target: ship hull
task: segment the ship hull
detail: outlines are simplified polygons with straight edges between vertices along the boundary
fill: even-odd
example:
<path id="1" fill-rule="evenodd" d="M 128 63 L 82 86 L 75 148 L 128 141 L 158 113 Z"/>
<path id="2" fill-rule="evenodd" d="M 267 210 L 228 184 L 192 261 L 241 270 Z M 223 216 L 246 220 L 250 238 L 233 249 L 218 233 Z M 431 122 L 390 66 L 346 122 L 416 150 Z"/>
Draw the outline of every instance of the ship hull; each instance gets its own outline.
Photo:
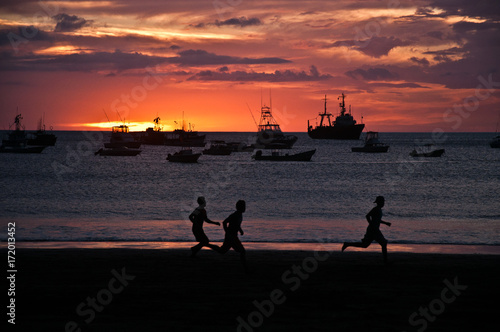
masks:
<path id="1" fill-rule="evenodd" d="M 313 129 L 309 129 L 308 132 L 309 137 L 316 139 L 327 139 L 350 140 L 355 140 L 359 139 L 365 125 L 363 124 L 357 124 L 355 125 L 338 127 L 340 126 L 327 126 L 317 127 Z"/>

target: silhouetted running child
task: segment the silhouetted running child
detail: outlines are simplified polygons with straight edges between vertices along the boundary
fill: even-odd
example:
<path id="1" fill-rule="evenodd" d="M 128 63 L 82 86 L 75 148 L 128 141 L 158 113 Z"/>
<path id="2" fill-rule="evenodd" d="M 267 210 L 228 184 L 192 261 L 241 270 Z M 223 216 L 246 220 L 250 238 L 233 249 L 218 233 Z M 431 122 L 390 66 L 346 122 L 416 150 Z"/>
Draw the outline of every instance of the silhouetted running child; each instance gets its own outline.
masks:
<path id="1" fill-rule="evenodd" d="M 194 257 L 201 249 L 204 246 L 208 247 L 218 252 L 219 248 L 217 245 L 210 244 L 208 238 L 203 230 L 203 222 L 205 222 L 219 226 L 220 226 L 220 223 L 211 221 L 207 216 L 207 213 L 205 209 L 206 205 L 206 201 L 204 197 L 198 197 L 197 202 L 200 205 L 188 216 L 192 223 L 192 230 L 195 238 L 199 243 L 191 248 L 192 254 L 191 256 Z"/>
<path id="2" fill-rule="evenodd" d="M 369 224 L 365 235 L 361 242 L 346 242 L 343 244 L 342 251 L 351 246 L 356 247 L 367 248 L 374 240 L 378 242 L 381 246 L 383 255 L 384 263 L 387 263 L 387 245 L 388 241 L 384 237 L 379 228 L 380 224 L 384 224 L 390 227 L 392 223 L 388 222 L 382 221 L 382 208 L 384 207 L 385 201 L 384 196 L 378 196 L 374 203 L 378 204 L 365 216 Z"/>
<path id="3" fill-rule="evenodd" d="M 240 253 L 240 258 L 246 273 L 248 269 L 246 261 L 246 251 L 238 237 L 238 231 L 242 236 L 244 233 L 241 227 L 242 220 L 242 215 L 246 209 L 246 204 L 244 200 L 239 200 L 236 204 L 236 211 L 223 221 L 223 225 L 225 232 L 225 236 L 224 241 L 222 245 L 219 250 L 220 254 L 224 254 L 232 248 L 236 252 Z"/>

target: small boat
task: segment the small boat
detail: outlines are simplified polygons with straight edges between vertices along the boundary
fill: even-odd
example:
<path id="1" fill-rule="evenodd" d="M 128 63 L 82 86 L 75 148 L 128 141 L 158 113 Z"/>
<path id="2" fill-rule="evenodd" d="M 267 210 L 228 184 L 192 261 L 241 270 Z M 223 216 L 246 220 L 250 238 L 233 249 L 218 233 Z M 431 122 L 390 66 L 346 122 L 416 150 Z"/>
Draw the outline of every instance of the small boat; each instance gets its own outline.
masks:
<path id="1" fill-rule="evenodd" d="M 283 154 L 278 151 L 273 151 L 271 155 L 263 155 L 261 150 L 258 150 L 255 155 L 251 157 L 256 160 L 273 161 L 310 161 L 313 155 L 315 154 L 316 150 L 312 150 L 295 154 L 291 154 L 291 155 L 287 153 Z"/>
<path id="2" fill-rule="evenodd" d="M 124 147 L 133 149 L 137 149 L 141 147 L 141 142 L 135 140 L 133 136 L 129 132 L 129 127 L 125 125 L 121 125 L 119 126 L 113 126 L 111 136 L 109 142 L 104 143 L 105 148 L 120 148 Z"/>
<path id="3" fill-rule="evenodd" d="M 261 116 L 258 128 L 257 138 L 256 143 L 256 147 L 266 149 L 291 149 L 294 144 L 297 141 L 298 137 L 294 135 L 285 135 L 281 130 L 280 126 L 273 117 L 271 107 L 265 105 L 261 107 Z"/>
<path id="4" fill-rule="evenodd" d="M 28 136 L 27 144 L 29 145 L 36 146 L 54 146 L 56 142 L 57 138 L 54 134 L 46 132 L 44 121 L 44 117 L 42 117 L 39 122 L 37 131 L 33 133 L 29 133 Z M 52 126 L 51 129 L 52 131 Z"/>
<path id="5" fill-rule="evenodd" d="M 371 131 L 366 133 L 365 144 L 363 147 L 352 147 L 352 152 L 356 152 L 377 153 L 383 153 L 388 151 L 389 147 L 389 146 L 385 144 L 380 142 L 378 138 L 378 132 L 373 132 Z"/>
<path id="6" fill-rule="evenodd" d="M 176 152 L 173 154 L 167 154 L 169 155 L 165 159 L 171 162 L 190 163 L 197 163 L 198 160 L 201 155 L 201 153 L 193 153 L 192 149 L 183 149 L 183 150 Z"/>
<path id="7" fill-rule="evenodd" d="M 182 125 L 180 129 L 176 129 L 172 132 L 167 133 L 165 137 L 165 145 L 170 146 L 193 147 L 206 147 L 205 139 L 206 135 L 201 135 L 196 131 L 193 130 L 194 126 L 189 122 L 189 129 L 187 128 L 183 115 Z"/>
<path id="8" fill-rule="evenodd" d="M 154 127 L 150 127 L 145 130 L 147 131 L 137 132 L 132 132 L 131 134 L 135 140 L 143 144 L 152 145 L 165 145 L 166 132 L 162 131 L 162 127 L 160 124 L 160 117 L 156 117 L 153 121 L 154 123 Z"/>
<path id="9" fill-rule="evenodd" d="M 203 150 L 203 154 L 208 155 L 230 155 L 233 151 L 231 147 L 223 141 L 218 140 L 216 141 L 212 141 L 209 148 Z"/>
<path id="10" fill-rule="evenodd" d="M 95 152 L 94 155 L 107 156 L 135 156 L 141 153 L 142 151 L 143 150 L 135 149 L 130 149 L 126 147 L 119 147 L 115 148 L 102 148 Z"/>
<path id="11" fill-rule="evenodd" d="M 493 148 L 500 148 L 500 136 L 496 136 L 490 143 L 490 146 Z"/>
<path id="12" fill-rule="evenodd" d="M 445 150 L 443 149 L 435 149 L 433 144 L 425 144 L 425 145 L 417 147 L 416 146 L 412 152 L 410 152 L 410 156 L 415 157 L 440 157 L 444 154 Z"/>
<path id="13" fill-rule="evenodd" d="M 332 123 L 330 118 L 334 115 L 327 113 L 327 109 L 326 105 L 327 101 L 326 94 L 324 100 L 324 112 L 318 114 L 321 117 L 320 124 L 314 128 L 308 123 L 308 136 L 314 139 L 327 139 L 350 140 L 358 140 L 365 126 L 364 124 L 357 124 L 352 115 L 351 114 L 350 106 L 348 114 L 345 107 L 345 96 L 343 93 L 338 99 L 342 101 L 339 103 L 340 111 L 340 115 L 336 117 L 335 121 Z"/>
<path id="14" fill-rule="evenodd" d="M 15 129 L 8 134 L 8 138 L 2 140 L 2 144 L 0 147 L 0 153 L 41 153 L 47 146 L 28 146 L 28 140 L 27 135 L 21 123 L 22 115 L 18 114 L 15 118 Z"/>
<path id="15" fill-rule="evenodd" d="M 243 142 L 230 142 L 226 144 L 231 148 L 232 152 L 253 152 L 255 148 L 255 147 L 253 144 L 249 145 Z"/>

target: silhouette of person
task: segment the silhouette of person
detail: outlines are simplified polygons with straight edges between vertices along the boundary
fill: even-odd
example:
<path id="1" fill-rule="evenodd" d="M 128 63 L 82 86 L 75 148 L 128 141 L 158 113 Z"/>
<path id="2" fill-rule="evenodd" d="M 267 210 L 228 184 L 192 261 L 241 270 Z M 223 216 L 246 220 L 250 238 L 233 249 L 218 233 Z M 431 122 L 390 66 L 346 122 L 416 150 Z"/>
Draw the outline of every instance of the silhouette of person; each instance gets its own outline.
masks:
<path id="1" fill-rule="evenodd" d="M 363 239 L 359 242 L 345 242 L 342 247 L 342 252 L 349 247 L 358 247 L 365 248 L 369 247 L 374 240 L 380 244 L 382 248 L 384 263 L 387 263 L 387 247 L 388 241 L 384 237 L 379 228 L 380 224 L 384 224 L 390 227 L 391 223 L 382 220 L 382 208 L 384 207 L 385 201 L 384 196 L 377 196 L 374 202 L 378 205 L 372 209 L 366 216 L 366 218 L 369 224 L 367 228 L 366 233 Z"/>
<path id="2" fill-rule="evenodd" d="M 191 257 L 195 257 L 196 254 L 205 246 L 210 248 L 213 250 L 218 251 L 219 247 L 216 245 L 210 244 L 208 238 L 203 230 L 203 223 L 205 222 L 219 226 L 220 226 L 220 223 L 211 221 L 207 216 L 207 213 L 205 209 L 206 205 L 206 201 L 204 197 L 198 197 L 197 202 L 200 205 L 188 216 L 192 223 L 192 231 L 196 239 L 199 243 L 191 248 L 192 253 Z"/>
<path id="3" fill-rule="evenodd" d="M 238 237 L 238 232 L 242 235 L 244 234 L 241 225 L 243 218 L 242 214 L 246 211 L 246 204 L 244 200 L 239 200 L 236 204 L 236 211 L 223 221 L 223 227 L 225 231 L 225 236 L 224 241 L 222 245 L 219 250 L 220 253 L 223 254 L 227 253 L 231 248 L 240 254 L 240 259 L 245 270 L 245 272 L 248 272 L 248 269 L 246 261 L 246 251 Z"/>

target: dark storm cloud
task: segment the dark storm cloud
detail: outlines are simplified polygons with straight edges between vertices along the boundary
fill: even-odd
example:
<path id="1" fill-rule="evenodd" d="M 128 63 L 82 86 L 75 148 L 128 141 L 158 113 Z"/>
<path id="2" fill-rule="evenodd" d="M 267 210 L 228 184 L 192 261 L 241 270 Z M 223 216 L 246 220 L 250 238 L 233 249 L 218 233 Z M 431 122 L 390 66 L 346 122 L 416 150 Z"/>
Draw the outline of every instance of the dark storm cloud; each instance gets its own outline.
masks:
<path id="1" fill-rule="evenodd" d="M 0 55 L 2 62 L 0 69 L 5 70 L 23 70 L 55 71 L 59 70 L 64 71 L 90 71 L 107 70 L 122 71 L 132 69 L 144 68 L 164 63 L 176 64 L 182 66 L 220 65 L 239 64 L 274 64 L 289 63 L 290 61 L 279 58 L 246 58 L 214 54 L 203 50 L 187 50 L 178 53 L 178 56 L 173 57 L 151 56 L 136 52 L 124 52 L 117 50 L 112 52 L 75 53 L 64 55 L 50 56 L 29 54 L 22 56 L 13 56 L 12 52 L 5 52 Z"/>
<path id="2" fill-rule="evenodd" d="M 350 77 L 356 79 L 364 80 L 369 81 L 382 81 L 393 80 L 398 78 L 398 74 L 391 72 L 384 68 L 375 68 L 363 69 L 359 68 L 354 70 L 348 71 L 344 74 Z"/>
<path id="3" fill-rule="evenodd" d="M 60 13 L 52 17 L 57 23 L 54 29 L 54 32 L 70 32 L 75 31 L 89 24 L 93 21 L 88 21 L 83 18 L 79 17 L 75 15 L 69 15 L 64 13 Z"/>
<path id="4" fill-rule="evenodd" d="M 201 22 L 197 24 L 191 24 L 190 26 L 197 28 L 204 28 L 208 26 L 215 26 L 219 27 L 226 26 L 231 26 L 244 28 L 250 26 L 257 26 L 262 24 L 261 20 L 258 18 L 247 18 L 243 16 L 238 18 L 236 17 L 221 21 L 217 20 L 213 23 L 209 23 Z"/>
<path id="5" fill-rule="evenodd" d="M 13 45 L 11 46 L 22 44 L 29 41 L 46 41 L 51 42 L 54 40 L 53 36 L 49 33 L 40 30 L 33 26 L 17 26 L 19 27 L 14 27 L 0 30 L 0 46 L 9 45 Z"/>
<path id="6" fill-rule="evenodd" d="M 33 71 L 76 71 L 88 72 L 102 70 L 108 70 L 120 71 L 132 69 L 144 68 L 166 62 L 166 58 L 145 55 L 138 53 L 124 53 L 118 50 L 112 53 L 108 52 L 82 53 L 78 53 L 56 56 L 27 55 L 22 57 L 16 57 L 4 58 L 0 67 L 1 70 Z"/>
<path id="7" fill-rule="evenodd" d="M 310 68 L 309 72 L 304 71 L 296 72 L 298 71 L 286 70 L 283 71 L 277 70 L 273 73 L 238 71 L 231 72 L 225 71 L 211 71 L 213 70 L 202 71 L 191 77 L 187 80 L 212 81 L 225 81 L 242 82 L 247 81 L 264 82 L 272 82 L 317 81 L 326 80 L 332 78 L 332 76 L 328 74 L 320 74 L 316 67 L 313 64 Z"/>
<path id="8" fill-rule="evenodd" d="M 251 18 L 247 19 L 246 17 L 242 16 L 243 17 L 235 18 L 231 18 L 227 20 L 222 21 L 216 20 L 214 24 L 217 26 L 235 26 L 244 27 L 257 25 L 261 25 L 263 23 L 257 18 Z"/>
<path id="9" fill-rule="evenodd" d="M 500 2 L 495 0 L 477 0 L 473 1 L 467 0 L 437 0 L 432 2 L 426 6 L 430 7 L 439 8 L 445 11 L 441 16 L 446 16 L 455 15 L 462 16 L 477 17 L 488 18 L 496 20 L 500 19 Z"/>
<path id="10" fill-rule="evenodd" d="M 400 46 L 406 46 L 412 44 L 407 41 L 403 41 L 393 36 L 387 37 L 381 37 L 375 36 L 371 38 L 363 40 L 349 40 L 337 41 L 329 46 L 332 47 L 349 47 L 372 57 L 378 58 L 382 56 L 386 55 L 394 48 Z"/>
<path id="11" fill-rule="evenodd" d="M 222 55 L 219 55 L 202 50 L 194 50 L 189 50 L 178 52 L 178 57 L 167 58 L 169 62 L 185 66 L 194 65 L 215 65 L 238 64 L 274 64 L 289 63 L 291 61 L 276 57 L 254 58 L 238 57 Z"/>
<path id="12" fill-rule="evenodd" d="M 429 66 L 430 62 L 425 58 L 423 58 L 411 57 L 409 60 L 417 64 L 425 66 Z"/>

